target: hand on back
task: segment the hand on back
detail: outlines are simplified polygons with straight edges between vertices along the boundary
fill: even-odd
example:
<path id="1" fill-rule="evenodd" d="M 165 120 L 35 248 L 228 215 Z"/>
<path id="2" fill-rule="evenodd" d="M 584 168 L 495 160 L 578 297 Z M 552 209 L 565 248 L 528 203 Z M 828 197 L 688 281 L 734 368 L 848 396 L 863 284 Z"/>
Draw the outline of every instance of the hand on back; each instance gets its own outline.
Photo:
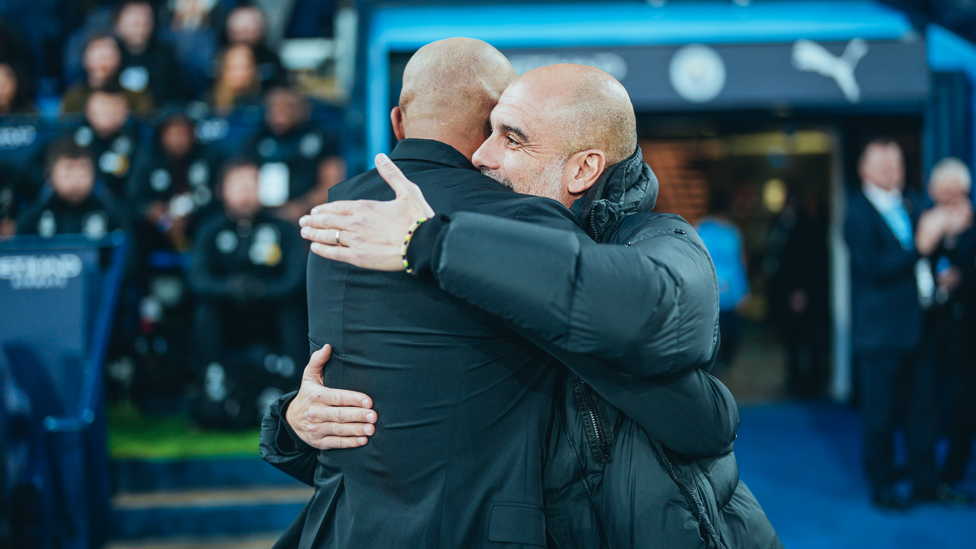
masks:
<path id="1" fill-rule="evenodd" d="M 323 374 L 324 366 L 331 355 L 331 345 L 325 345 L 322 349 L 313 354 L 304 371 L 300 390 L 288 406 L 285 414 L 286 420 L 298 436 L 309 445 L 321 450 L 359 447 L 365 445 L 371 435 L 375 433 L 376 412 L 371 410 L 372 402 L 368 396 L 359 392 L 328 388 L 324 386 Z"/>

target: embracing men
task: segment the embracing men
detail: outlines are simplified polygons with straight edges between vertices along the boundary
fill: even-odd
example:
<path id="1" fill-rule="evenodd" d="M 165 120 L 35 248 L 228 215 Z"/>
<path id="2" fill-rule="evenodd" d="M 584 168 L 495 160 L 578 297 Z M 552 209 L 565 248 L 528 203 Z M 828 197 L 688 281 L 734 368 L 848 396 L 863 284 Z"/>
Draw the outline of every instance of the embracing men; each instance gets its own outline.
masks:
<path id="1" fill-rule="evenodd" d="M 329 203 L 304 223 L 306 237 L 316 241 L 309 262 L 310 340 L 316 352 L 299 392 L 282 398 L 269 412 L 262 429 L 262 453 L 270 463 L 315 487 L 315 495 L 277 545 L 283 547 L 780 547 L 758 503 L 739 481 L 731 448 L 738 420 L 732 395 L 706 372 L 717 350 L 717 291 L 713 267 L 696 234 L 681 218 L 651 214 L 658 184 L 637 149 L 633 108 L 621 84 L 596 69 L 568 64 L 537 69 L 517 78 L 504 56 L 480 40 L 451 39 L 422 47 L 405 68 L 403 91 L 391 117 L 399 143 L 390 155 L 403 172 L 381 157 L 378 168 L 333 188 Z M 331 359 L 322 379 L 318 373 L 331 347 Z M 365 409 L 349 409 L 350 398 Z"/>

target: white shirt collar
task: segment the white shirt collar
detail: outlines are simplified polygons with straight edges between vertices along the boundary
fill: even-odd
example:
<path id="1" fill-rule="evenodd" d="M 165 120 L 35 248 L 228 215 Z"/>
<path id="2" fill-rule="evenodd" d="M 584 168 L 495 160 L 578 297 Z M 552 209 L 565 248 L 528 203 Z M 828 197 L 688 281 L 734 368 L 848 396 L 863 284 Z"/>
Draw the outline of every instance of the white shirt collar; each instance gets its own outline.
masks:
<path id="1" fill-rule="evenodd" d="M 879 212 L 886 212 L 891 209 L 902 203 L 902 194 L 900 190 L 885 190 L 878 187 L 869 181 L 865 181 L 862 186 L 863 191 L 866 197 Z"/>

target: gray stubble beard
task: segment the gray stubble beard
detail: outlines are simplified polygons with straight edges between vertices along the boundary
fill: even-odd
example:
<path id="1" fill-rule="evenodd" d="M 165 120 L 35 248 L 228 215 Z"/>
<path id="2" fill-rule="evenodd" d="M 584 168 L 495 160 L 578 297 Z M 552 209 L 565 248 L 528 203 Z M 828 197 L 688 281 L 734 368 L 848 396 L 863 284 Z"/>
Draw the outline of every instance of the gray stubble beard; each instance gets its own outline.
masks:
<path id="1" fill-rule="evenodd" d="M 520 194 L 531 194 L 548 198 L 561 202 L 563 191 L 561 177 L 566 164 L 567 158 L 558 156 L 548 163 L 538 175 L 537 178 L 541 185 L 541 192 L 537 194 L 529 192 L 532 187 L 531 185 L 525 186 L 520 190 L 513 181 L 492 170 L 486 168 L 482 168 L 481 172 L 502 185 Z"/>

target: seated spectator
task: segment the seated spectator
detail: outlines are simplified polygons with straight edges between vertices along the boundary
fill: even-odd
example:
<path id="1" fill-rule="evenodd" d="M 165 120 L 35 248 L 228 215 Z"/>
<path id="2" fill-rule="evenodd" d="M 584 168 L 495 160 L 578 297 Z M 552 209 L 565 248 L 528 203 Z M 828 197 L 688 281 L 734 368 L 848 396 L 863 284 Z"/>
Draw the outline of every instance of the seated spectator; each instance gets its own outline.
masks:
<path id="1" fill-rule="evenodd" d="M 159 18 L 160 36 L 174 47 L 175 53 L 187 78 L 187 83 L 194 98 L 202 95 L 213 75 L 213 64 L 218 48 L 218 31 L 223 28 L 226 17 L 222 3 L 217 0 L 173 0 L 162 4 Z"/>
<path id="2" fill-rule="evenodd" d="M 260 100 L 260 86 L 254 54 L 249 45 L 237 44 L 229 47 L 220 54 L 217 63 L 218 75 L 214 82 L 208 98 L 208 103 L 220 113 L 225 115 L 236 108 L 252 105 L 259 104 Z"/>
<path id="3" fill-rule="evenodd" d="M 14 64 L 8 61 L 0 61 L 0 116 L 16 114 L 33 114 L 37 112 L 33 100 L 33 92 L 29 82 L 17 68 Z"/>
<path id="4" fill-rule="evenodd" d="M 174 114 L 167 117 L 158 125 L 153 142 L 144 149 L 137 160 L 128 184 L 127 194 L 130 204 L 142 219 L 140 226 L 144 231 L 146 249 L 168 249 L 179 251 L 187 249 L 194 219 L 212 204 L 213 189 L 212 182 L 220 163 L 218 154 L 214 150 L 199 143 L 195 137 L 194 122 L 182 114 Z"/>
<path id="5" fill-rule="evenodd" d="M 124 197 L 125 182 L 130 170 L 133 156 L 138 149 L 138 133 L 131 120 L 128 102 L 125 94 L 118 88 L 106 88 L 92 93 L 85 109 L 85 116 L 87 124 L 74 131 L 74 139 L 79 146 L 86 147 L 96 164 L 96 168 L 102 180 L 115 197 Z"/>
<path id="6" fill-rule="evenodd" d="M 258 75 L 261 82 L 262 91 L 266 91 L 273 87 L 287 86 L 287 75 L 277 54 L 268 47 L 266 37 L 266 21 L 264 15 L 257 6 L 245 5 L 236 8 L 230 12 L 227 18 L 226 28 L 227 40 L 229 44 L 247 44 L 252 48 L 258 68 Z"/>
<path id="7" fill-rule="evenodd" d="M 122 45 L 122 69 L 119 76 L 119 82 L 126 89 L 137 92 L 149 90 L 157 106 L 183 102 L 187 99 L 183 74 L 176 57 L 170 46 L 157 39 L 154 34 L 155 24 L 155 16 L 151 2 L 144 0 L 126 0 L 119 7 L 115 17 L 114 30 Z"/>
<path id="8" fill-rule="evenodd" d="M 193 332 L 200 365 L 207 365 L 206 378 L 225 378 L 223 367 L 229 350 L 267 341 L 268 335 L 278 340 L 269 344 L 278 354 L 270 361 L 275 370 L 289 380 L 288 385 L 296 385 L 308 354 L 306 315 L 304 308 L 304 294 L 307 251 L 297 228 L 268 214 L 262 207 L 258 198 L 258 166 L 244 159 L 230 163 L 224 169 L 219 191 L 223 206 L 202 228 L 194 239 L 192 267 L 188 279 L 196 298 Z M 220 395 L 209 395 L 216 401 Z"/>
<path id="9" fill-rule="evenodd" d="M 286 88 L 276 88 L 269 92 L 265 101 L 265 127 L 249 138 L 243 148 L 244 154 L 262 166 L 262 198 L 265 205 L 277 207 L 276 214 L 285 219 L 295 222 L 315 206 L 325 202 L 330 188 L 345 178 L 345 164 L 341 156 L 338 136 L 314 126 L 309 122 L 310 108 L 308 100 L 293 90 Z"/>
<path id="10" fill-rule="evenodd" d="M 85 107 L 85 123 L 73 132 L 73 139 L 77 145 L 86 149 L 92 158 L 100 179 L 117 200 L 124 196 L 126 178 L 130 171 L 133 156 L 138 149 L 139 140 L 135 125 L 131 119 L 127 97 L 119 86 L 108 86 L 91 92 Z M 42 171 L 43 161 L 47 153 L 43 148 L 30 164 L 29 175 L 37 187 L 45 180 Z"/>
<path id="11" fill-rule="evenodd" d="M 86 150 L 69 138 L 59 138 L 48 149 L 45 172 L 52 192 L 46 197 L 42 198 L 21 215 L 17 222 L 18 235 L 38 235 L 45 238 L 63 234 L 81 234 L 92 240 L 99 240 L 115 229 L 126 229 L 125 217 L 113 199 L 105 193 L 96 192 L 96 174 L 93 163 Z"/>
<path id="12" fill-rule="evenodd" d="M 62 100 L 62 112 L 69 113 L 83 111 L 92 91 L 117 86 L 121 64 L 121 49 L 116 38 L 108 34 L 97 33 L 90 36 L 85 45 L 82 61 L 85 78 L 69 88 Z M 154 102 L 148 90 L 135 91 L 124 88 L 124 92 L 133 111 L 142 115 L 148 115 L 154 107 Z"/>

